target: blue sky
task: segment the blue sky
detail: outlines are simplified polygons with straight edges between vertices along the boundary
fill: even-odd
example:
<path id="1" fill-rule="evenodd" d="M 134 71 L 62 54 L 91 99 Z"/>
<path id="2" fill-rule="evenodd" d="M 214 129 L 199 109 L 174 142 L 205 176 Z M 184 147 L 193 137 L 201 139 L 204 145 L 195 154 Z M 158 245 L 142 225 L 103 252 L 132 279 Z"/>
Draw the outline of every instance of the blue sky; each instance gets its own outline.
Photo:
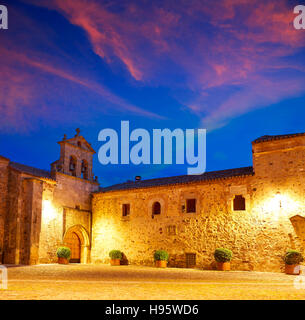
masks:
<path id="1" fill-rule="evenodd" d="M 9 30 L 0 30 L 0 99 L 0 154 L 12 160 L 45 169 L 59 157 L 59 146 L 56 142 L 62 139 L 63 135 L 73 136 L 77 127 L 97 151 L 101 145 L 97 140 L 98 132 L 104 128 L 119 129 L 121 120 L 129 120 L 131 129 L 144 128 L 150 131 L 154 128 L 204 128 L 208 129 L 207 142 L 207 171 L 252 165 L 251 141 L 262 135 L 304 132 L 305 100 L 305 30 L 294 30 L 293 25 L 293 7 L 303 1 L 268 0 L 264 1 L 253 0 L 189 1 L 92 1 L 78 0 L 46 1 L 42 0 L 4 1 L 0 3 L 7 5 L 9 13 Z M 185 174 L 187 165 L 155 166 L 118 166 L 114 165 L 102 166 L 95 156 L 94 171 L 103 186 L 133 179 L 136 174 L 146 178 Z"/>

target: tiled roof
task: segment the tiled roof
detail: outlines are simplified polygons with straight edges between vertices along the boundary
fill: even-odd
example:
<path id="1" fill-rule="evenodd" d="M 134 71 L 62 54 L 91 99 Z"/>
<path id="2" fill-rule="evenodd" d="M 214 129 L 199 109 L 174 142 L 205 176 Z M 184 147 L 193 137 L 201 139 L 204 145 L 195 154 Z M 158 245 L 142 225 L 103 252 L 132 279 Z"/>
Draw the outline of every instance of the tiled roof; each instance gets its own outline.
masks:
<path id="1" fill-rule="evenodd" d="M 265 135 L 256 139 L 251 143 L 257 143 L 269 141 L 283 139 L 294 137 L 300 136 L 304 136 L 305 134 L 305 133 L 295 133 L 293 134 L 275 135 Z"/>
<path id="2" fill-rule="evenodd" d="M 53 180 L 49 171 L 40 169 L 33 167 L 21 164 L 14 162 L 10 162 L 10 167 L 17 170 L 34 176 L 39 177 L 45 178 Z"/>
<path id="3" fill-rule="evenodd" d="M 103 188 L 100 188 L 100 192 L 105 192 L 122 190 L 135 189 L 154 187 L 160 186 L 180 184 L 196 182 L 212 180 L 217 179 L 222 179 L 240 176 L 252 175 L 254 174 L 253 167 L 245 167 L 241 168 L 224 170 L 219 171 L 207 172 L 201 175 L 185 175 L 169 177 L 153 179 L 137 181 L 128 181 L 124 183 L 118 184 Z"/>

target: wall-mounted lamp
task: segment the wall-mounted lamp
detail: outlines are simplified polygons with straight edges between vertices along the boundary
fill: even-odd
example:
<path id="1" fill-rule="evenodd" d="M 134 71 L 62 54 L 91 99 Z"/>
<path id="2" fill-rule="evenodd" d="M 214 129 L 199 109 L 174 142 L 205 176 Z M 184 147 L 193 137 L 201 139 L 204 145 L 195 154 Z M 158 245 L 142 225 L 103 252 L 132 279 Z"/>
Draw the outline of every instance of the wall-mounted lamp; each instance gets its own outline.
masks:
<path id="1" fill-rule="evenodd" d="M 45 221 L 47 223 L 56 218 L 56 213 L 55 209 L 50 200 L 43 200 L 43 208 L 42 206 L 43 214 L 43 218 Z"/>
<path id="2" fill-rule="evenodd" d="M 282 200 L 281 193 L 279 192 L 277 192 L 275 197 L 276 197 L 278 203 L 280 208 L 282 208 Z"/>

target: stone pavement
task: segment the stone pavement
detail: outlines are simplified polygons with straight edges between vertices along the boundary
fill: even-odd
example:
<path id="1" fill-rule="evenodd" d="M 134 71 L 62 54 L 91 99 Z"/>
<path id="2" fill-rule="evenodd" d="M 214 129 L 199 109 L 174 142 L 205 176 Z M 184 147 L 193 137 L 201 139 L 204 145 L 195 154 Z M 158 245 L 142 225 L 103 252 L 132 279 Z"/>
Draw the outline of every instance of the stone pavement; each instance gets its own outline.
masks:
<path id="1" fill-rule="evenodd" d="M 149 299 L 173 300 L 178 299 L 229 299 L 305 299 L 305 281 L 299 276 L 292 276 L 281 273 L 253 272 L 233 271 L 229 272 L 209 271 L 190 269 L 178 269 L 174 268 L 160 269 L 150 267 L 130 266 L 113 267 L 106 265 L 85 265 L 77 264 L 63 265 L 54 264 L 50 265 L 22 266 L 8 266 L 8 290 L 0 290 L 0 299 L 64 299 L 138 299 L 142 300 Z M 304 286 L 299 289 L 295 288 L 294 283 L 295 279 L 302 280 L 298 283 Z"/>

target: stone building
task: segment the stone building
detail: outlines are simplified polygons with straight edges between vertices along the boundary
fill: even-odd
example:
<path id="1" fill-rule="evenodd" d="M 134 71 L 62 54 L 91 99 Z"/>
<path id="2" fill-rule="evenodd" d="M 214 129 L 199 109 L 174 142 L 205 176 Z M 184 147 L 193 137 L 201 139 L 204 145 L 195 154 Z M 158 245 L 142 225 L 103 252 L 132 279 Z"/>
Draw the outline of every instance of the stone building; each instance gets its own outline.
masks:
<path id="1" fill-rule="evenodd" d="M 208 270 L 214 267 L 213 251 L 218 247 L 226 247 L 233 251 L 232 269 L 239 270 L 279 271 L 283 265 L 282 256 L 288 248 L 304 251 L 305 239 L 305 134 L 299 134 L 276 136 L 265 136 L 253 141 L 253 167 L 210 172 L 195 176 L 181 176 L 123 183 L 105 188 L 93 195 L 92 208 L 93 215 L 92 226 L 92 243 L 91 258 L 93 262 L 105 262 L 110 249 L 119 249 L 123 251 L 130 263 L 152 265 L 154 249 L 166 249 L 170 255 L 169 265 L 175 267 L 200 267 Z"/>
<path id="2" fill-rule="evenodd" d="M 108 263 L 108 252 L 114 248 L 123 251 L 129 263 L 134 264 L 153 265 L 153 252 L 158 249 L 165 249 L 170 253 L 169 267 L 197 267 L 207 269 L 214 268 L 213 253 L 216 247 L 227 247 L 233 251 L 232 269 L 240 270 L 281 271 L 283 253 L 290 248 L 304 252 L 305 240 L 305 133 L 275 136 L 264 136 L 253 141 L 253 167 L 249 167 L 211 172 L 193 176 L 182 176 L 145 180 L 130 181 L 101 189 L 92 172 L 92 159 L 94 152 L 90 145 L 78 132 L 72 140 L 65 138 L 59 142 L 61 149 L 59 160 L 51 164 L 50 172 L 37 169 L 12 162 L 0 156 L 0 245 L 3 263 L 30 264 L 56 262 L 55 252 L 58 246 L 64 244 L 72 248 L 72 262 L 91 263 Z"/>
<path id="3" fill-rule="evenodd" d="M 92 193 L 99 190 L 99 184 L 93 176 L 92 167 L 92 160 L 95 152 L 90 145 L 80 134 L 79 129 L 74 137 L 68 140 L 65 136 L 60 143 L 60 159 L 51 164 L 51 172 L 38 169 L 13 162 L 6 158 L 0 156 L 0 256 L 2 263 L 11 264 L 31 264 L 57 262 L 56 251 L 58 246 L 64 244 L 72 248 L 72 262 L 81 262 L 86 263 L 90 262 L 91 234 L 92 217 L 91 212 L 91 197 Z"/>

